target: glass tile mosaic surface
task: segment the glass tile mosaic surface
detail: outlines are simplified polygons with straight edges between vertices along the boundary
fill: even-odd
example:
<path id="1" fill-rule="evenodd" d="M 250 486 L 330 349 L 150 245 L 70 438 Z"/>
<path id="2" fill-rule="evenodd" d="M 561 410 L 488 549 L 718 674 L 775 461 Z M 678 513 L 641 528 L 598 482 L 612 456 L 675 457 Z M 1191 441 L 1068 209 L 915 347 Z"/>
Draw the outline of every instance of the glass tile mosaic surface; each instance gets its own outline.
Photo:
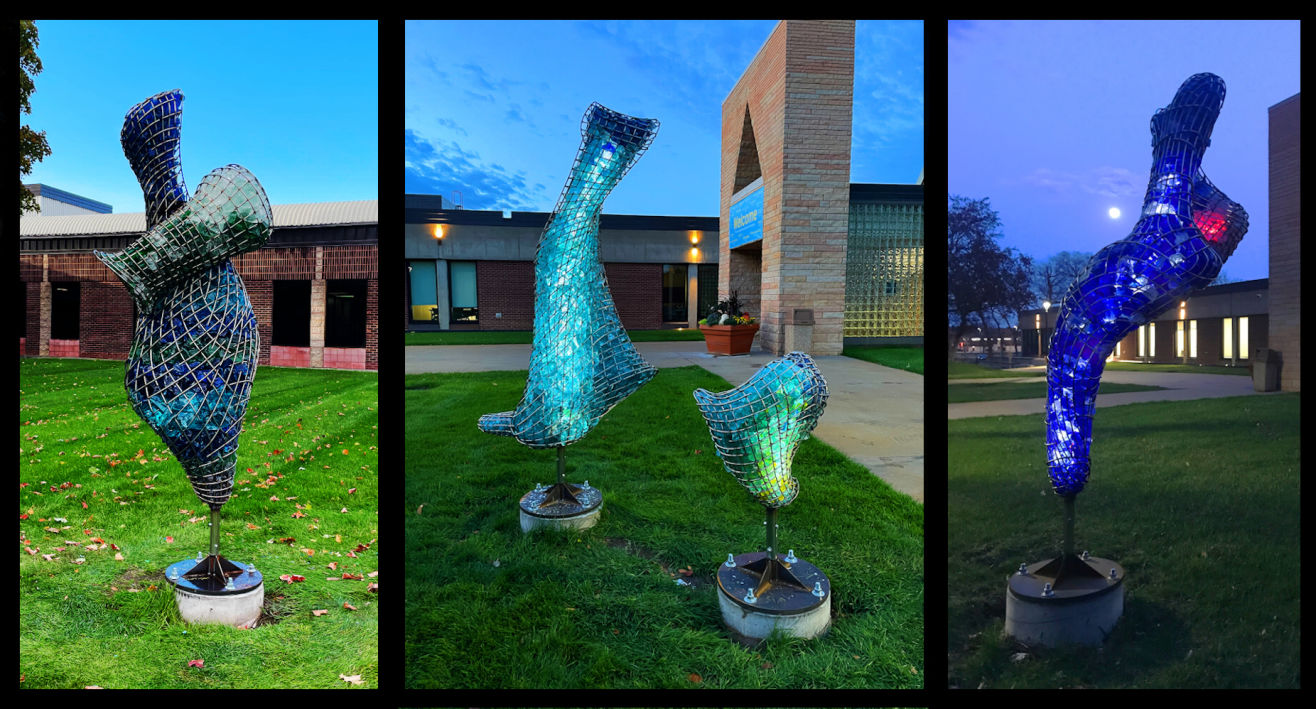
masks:
<path id="1" fill-rule="evenodd" d="M 1192 292 L 1211 284 L 1248 229 L 1247 212 L 1217 189 L 1201 171 L 1202 160 L 1225 97 L 1224 81 L 1211 73 L 1196 74 L 1183 83 L 1170 105 L 1157 111 L 1151 121 L 1154 159 L 1141 216 L 1129 237 L 1100 249 L 1065 294 L 1048 354 L 1047 447 L 1050 477 L 1056 494 L 1074 496 L 1083 489 L 1089 476 L 1092 427 L 1096 396 L 1105 361 L 1122 337 L 1173 307 Z"/>
<path id="2" fill-rule="evenodd" d="M 790 504 L 798 494 L 800 484 L 791 474 L 791 463 L 800 444 L 816 426 L 826 405 L 828 394 L 826 382 L 812 358 L 802 352 L 791 352 L 766 364 L 741 386 L 718 394 L 700 388 L 693 393 L 698 407 L 706 421 L 717 453 L 726 468 L 750 493 L 753 498 L 765 507 L 778 508 Z"/>
<path id="3" fill-rule="evenodd" d="M 515 411 L 482 415 L 477 424 L 484 432 L 509 436 L 532 448 L 564 447 L 584 437 L 605 413 L 653 377 L 657 370 L 638 354 L 621 324 L 608 284 L 599 252 L 599 216 L 605 199 L 653 141 L 659 124 L 657 120 L 636 118 L 594 104 L 586 111 L 582 124 L 583 141 L 557 205 L 540 238 L 535 263 L 534 335 L 527 387 Z"/>
<path id="4" fill-rule="evenodd" d="M 181 93 L 175 90 L 151 97 L 128 112 L 121 135 L 123 148 L 144 192 L 148 232 L 120 253 L 95 253 L 125 284 L 136 301 L 138 314 L 124 382 L 133 409 L 160 436 L 181 463 L 199 499 L 218 510 L 231 495 L 239 434 L 257 364 L 259 341 L 256 318 L 244 286 L 230 258 L 265 245 L 271 232 L 272 212 L 260 183 L 244 168 L 234 165 L 218 168 L 205 177 L 189 200 L 179 160 Z"/>

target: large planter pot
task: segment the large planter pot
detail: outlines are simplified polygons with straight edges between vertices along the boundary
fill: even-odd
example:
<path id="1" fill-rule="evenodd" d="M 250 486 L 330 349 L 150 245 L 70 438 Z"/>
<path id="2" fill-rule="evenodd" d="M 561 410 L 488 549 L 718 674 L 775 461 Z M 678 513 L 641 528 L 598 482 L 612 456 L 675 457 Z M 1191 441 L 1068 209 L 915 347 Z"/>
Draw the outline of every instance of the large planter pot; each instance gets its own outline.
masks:
<path id="1" fill-rule="evenodd" d="M 727 355 L 737 355 L 749 353 L 754 337 L 759 328 L 759 323 L 748 325 L 700 325 L 700 329 L 704 336 L 708 352 L 712 354 Z"/>

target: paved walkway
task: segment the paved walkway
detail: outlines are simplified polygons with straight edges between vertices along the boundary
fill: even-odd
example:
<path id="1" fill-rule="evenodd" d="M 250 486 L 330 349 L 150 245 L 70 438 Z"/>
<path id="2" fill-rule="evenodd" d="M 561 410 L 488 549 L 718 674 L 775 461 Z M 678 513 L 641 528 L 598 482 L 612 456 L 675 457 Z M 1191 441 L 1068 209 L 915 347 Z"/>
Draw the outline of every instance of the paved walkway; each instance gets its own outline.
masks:
<path id="1" fill-rule="evenodd" d="M 820 356 L 814 358 L 827 381 L 830 395 L 825 414 L 814 432 L 817 437 L 864 466 L 898 490 L 923 503 L 923 483 L 924 377 L 845 356 Z M 531 349 L 529 344 L 406 347 L 405 373 L 497 371 L 528 369 Z M 658 368 L 698 365 L 738 386 L 774 357 L 761 352 L 735 357 L 710 356 L 699 341 L 635 343 L 639 352 Z"/>
<path id="2" fill-rule="evenodd" d="M 1255 394 L 1251 377 L 1232 375 L 1114 371 L 1106 371 L 1101 378 L 1103 382 L 1138 384 L 1165 387 L 1160 390 L 1103 394 L 1097 397 L 1098 408 L 1153 401 L 1175 401 L 1208 398 L 1239 396 Z M 955 403 L 948 404 L 948 419 L 1010 415 L 1043 415 L 1045 408 L 1045 398 Z M 1045 377 L 1025 377 L 1027 378 L 951 380 L 950 387 L 959 382 L 1045 382 Z"/>

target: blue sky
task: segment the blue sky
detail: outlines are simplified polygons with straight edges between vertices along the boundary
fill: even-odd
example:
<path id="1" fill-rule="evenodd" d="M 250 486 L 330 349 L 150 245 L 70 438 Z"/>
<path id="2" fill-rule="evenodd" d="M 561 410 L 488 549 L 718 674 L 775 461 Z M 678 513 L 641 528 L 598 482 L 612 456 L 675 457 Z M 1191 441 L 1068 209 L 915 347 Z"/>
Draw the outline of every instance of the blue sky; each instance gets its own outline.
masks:
<path id="1" fill-rule="evenodd" d="M 1227 96 L 1202 167 L 1214 183 L 1249 212 L 1250 230 L 1223 269 L 1235 281 L 1268 276 L 1268 107 L 1299 92 L 1299 23 L 1241 21 L 1195 22 L 990 21 L 950 23 L 948 38 L 948 192 L 971 198 L 989 197 L 1003 222 L 1004 243 L 1040 259 L 1064 250 L 1092 252 L 1127 235 L 1137 219 L 1151 163 L 1149 121 L 1155 110 L 1168 104 L 1180 84 L 1192 74 L 1209 71 L 1226 80 Z M 1118 220 L 1107 216 L 1111 206 L 1122 210 Z"/>
<path id="2" fill-rule="evenodd" d="M 38 21 L 39 55 L 45 70 L 36 77 L 31 114 L 22 118 L 36 130 L 44 130 L 53 152 L 26 178 L 112 205 L 116 213 L 144 211 L 141 191 L 118 142 L 124 115 L 133 105 L 154 94 L 176 88 L 183 91 L 182 164 L 190 192 L 210 170 L 233 162 L 247 167 L 260 180 L 273 204 L 377 199 L 378 167 L 378 32 L 374 21 Z"/>
<path id="3" fill-rule="evenodd" d="M 718 215 L 721 104 L 776 25 L 777 21 L 442 21 L 406 23 L 405 191 L 454 197 L 459 189 L 466 208 L 552 211 L 580 144 L 580 119 L 591 101 L 639 117 L 659 119 L 662 123 L 654 143 L 613 193 L 604 207 L 606 213 L 709 216 Z M 856 69 L 851 181 L 914 183 L 923 167 L 923 23 L 860 21 L 856 25 Z"/>

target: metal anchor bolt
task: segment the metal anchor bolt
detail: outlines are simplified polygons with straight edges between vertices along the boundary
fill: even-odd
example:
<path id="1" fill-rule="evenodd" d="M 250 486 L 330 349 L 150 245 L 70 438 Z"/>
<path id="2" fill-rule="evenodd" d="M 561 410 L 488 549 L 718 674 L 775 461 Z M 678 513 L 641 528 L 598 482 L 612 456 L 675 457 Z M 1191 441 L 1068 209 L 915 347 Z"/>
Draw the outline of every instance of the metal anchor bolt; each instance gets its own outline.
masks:
<path id="1" fill-rule="evenodd" d="M 174 581 L 177 581 L 179 577 L 179 573 L 177 568 L 171 568 L 170 571 L 169 578 Z"/>
<path id="2" fill-rule="evenodd" d="M 826 593 L 822 590 L 820 582 L 816 582 L 811 594 L 819 598 L 825 597 Z"/>
<path id="3" fill-rule="evenodd" d="M 758 598 L 754 595 L 754 591 L 751 587 L 748 591 L 746 596 L 742 600 L 746 603 L 753 604 L 757 603 Z"/>
<path id="4" fill-rule="evenodd" d="M 1046 583 L 1042 591 L 1042 597 L 1051 597 L 1055 594 L 1052 589 L 1052 585 L 1050 583 Z"/>
<path id="5" fill-rule="evenodd" d="M 792 564 L 798 562 L 798 558 L 796 558 L 794 554 L 793 549 L 789 549 L 787 556 L 783 560 L 784 562 Z"/>
<path id="6" fill-rule="evenodd" d="M 247 572 L 250 575 L 256 575 L 256 568 L 253 562 L 252 564 L 248 565 Z"/>
<path id="7" fill-rule="evenodd" d="M 236 588 L 231 577 L 226 578 L 225 590 L 231 591 L 236 590 Z"/>
<path id="8" fill-rule="evenodd" d="M 1019 575 L 1027 575 L 1027 570 L 1025 562 L 1021 562 L 1018 569 L 1016 573 Z"/>
<path id="9" fill-rule="evenodd" d="M 1109 574 L 1111 579 L 1116 579 L 1118 576 L 1117 571 L 1115 568 L 1111 568 Z"/>
<path id="10" fill-rule="evenodd" d="M 1084 549 L 1081 556 L 1082 560 L 1086 561 L 1090 559 L 1090 555 L 1088 551 Z"/>
<path id="11" fill-rule="evenodd" d="M 585 480 L 584 482 L 583 489 L 587 489 L 586 490 L 590 489 L 589 481 Z"/>
<path id="12" fill-rule="evenodd" d="M 735 567 L 737 566 L 731 553 L 728 553 L 727 561 L 723 564 L 728 567 Z"/>
<path id="13" fill-rule="evenodd" d="M 197 552 L 197 554 L 195 558 L 195 561 L 199 562 L 203 561 L 204 557 L 204 556 L 203 552 Z"/>

